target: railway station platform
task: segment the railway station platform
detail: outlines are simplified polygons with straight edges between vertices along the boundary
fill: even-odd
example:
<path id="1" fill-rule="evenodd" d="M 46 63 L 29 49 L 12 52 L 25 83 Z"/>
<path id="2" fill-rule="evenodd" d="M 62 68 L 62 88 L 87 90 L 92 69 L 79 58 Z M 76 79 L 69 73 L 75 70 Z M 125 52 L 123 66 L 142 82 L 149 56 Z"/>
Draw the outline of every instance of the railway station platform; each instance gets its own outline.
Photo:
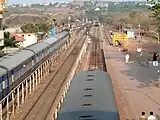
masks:
<path id="1" fill-rule="evenodd" d="M 146 112 L 146 116 L 147 114 L 148 116 L 150 111 L 153 111 L 156 116 L 160 119 L 160 98 L 159 94 L 160 88 L 156 87 L 151 81 L 157 79 L 157 72 L 156 72 L 158 68 L 151 65 L 148 67 L 142 66 L 137 63 L 136 60 L 131 61 L 127 64 L 125 63 L 124 58 L 124 53 L 118 51 L 118 48 L 113 47 L 111 46 L 107 46 L 104 44 L 103 46 L 106 59 L 107 67 L 108 70 L 112 77 L 112 80 L 113 86 L 115 90 L 116 99 L 118 100 L 117 104 L 118 104 L 121 116 L 119 117 L 124 120 L 127 118 L 130 120 L 134 119 L 138 119 L 141 114 L 142 111 Z"/>

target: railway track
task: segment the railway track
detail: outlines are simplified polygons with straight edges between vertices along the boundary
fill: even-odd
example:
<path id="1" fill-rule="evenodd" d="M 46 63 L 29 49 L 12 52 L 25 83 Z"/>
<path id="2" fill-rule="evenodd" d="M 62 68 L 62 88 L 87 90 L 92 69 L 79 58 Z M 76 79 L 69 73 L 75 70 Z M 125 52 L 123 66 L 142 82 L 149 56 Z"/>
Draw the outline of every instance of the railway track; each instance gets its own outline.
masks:
<path id="1" fill-rule="evenodd" d="M 98 27 L 95 27 L 93 28 L 94 30 L 93 34 L 95 35 L 91 36 L 92 43 L 90 47 L 90 52 L 91 50 L 90 54 L 89 63 L 89 68 L 87 68 L 93 70 L 97 69 L 102 70 L 102 63 L 100 51 L 100 39 L 98 38 L 100 38 L 99 34 Z"/>
<path id="2" fill-rule="evenodd" d="M 47 115 L 47 114 L 51 108 L 50 108 L 56 99 L 56 97 L 58 94 L 62 85 L 65 80 L 65 79 L 70 71 L 75 60 L 78 55 L 78 51 L 79 52 L 81 47 L 84 40 L 84 34 L 85 34 L 84 32 L 82 36 L 79 40 L 77 39 L 74 44 L 74 45 L 71 46 L 71 49 L 68 50 L 68 55 L 65 54 L 67 54 L 66 52 L 62 59 L 63 61 L 59 67 L 59 68 L 55 73 L 55 69 L 54 72 L 54 74 L 51 81 L 49 82 L 42 93 L 38 96 L 36 100 L 35 99 L 33 104 L 32 102 L 32 107 L 23 115 L 20 116 L 20 118 L 18 114 L 14 119 L 31 120 L 36 120 L 34 119 L 40 120 L 44 120 Z"/>
<path id="3" fill-rule="evenodd" d="M 50 111 L 51 107 L 56 99 L 56 97 L 58 94 L 70 71 L 74 62 L 76 59 L 84 41 L 84 36 L 76 45 L 73 50 L 69 55 L 64 61 L 64 62 L 59 69 L 55 75 L 52 79 L 52 80 L 48 85 L 41 95 L 39 97 L 31 108 L 26 114 L 23 118 L 23 120 L 45 120 L 47 116 Z"/>
<path id="4" fill-rule="evenodd" d="M 109 34 L 107 30 L 108 29 L 103 29 L 104 37 L 106 41 L 107 44 L 109 45 L 113 45 L 113 43 Z"/>

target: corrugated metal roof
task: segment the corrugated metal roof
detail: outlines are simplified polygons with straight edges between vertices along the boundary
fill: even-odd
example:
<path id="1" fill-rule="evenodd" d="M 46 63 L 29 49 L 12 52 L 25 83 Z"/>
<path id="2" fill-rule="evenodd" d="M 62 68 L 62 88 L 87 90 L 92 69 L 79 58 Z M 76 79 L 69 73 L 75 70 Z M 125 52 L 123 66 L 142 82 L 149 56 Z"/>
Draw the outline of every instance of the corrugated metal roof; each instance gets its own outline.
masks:
<path id="1" fill-rule="evenodd" d="M 4 66 L 8 68 L 10 71 L 12 68 L 16 68 L 15 67 L 23 62 L 29 58 L 34 55 L 34 53 L 30 51 L 26 50 L 20 50 L 18 51 L 17 51 L 14 53 L 9 54 L 1 58 L 0 59 L 0 66 Z"/>
<path id="2" fill-rule="evenodd" d="M 112 120 L 118 120 L 118 113 L 116 105 L 115 99 L 110 76 L 106 73 L 101 71 L 83 71 L 76 75 L 71 84 L 71 86 L 67 94 L 63 105 L 62 106 L 61 110 L 58 115 L 58 120 L 81 120 L 80 116 L 92 116 L 92 120 L 93 118 L 96 120 L 107 120 L 105 119 Z"/>

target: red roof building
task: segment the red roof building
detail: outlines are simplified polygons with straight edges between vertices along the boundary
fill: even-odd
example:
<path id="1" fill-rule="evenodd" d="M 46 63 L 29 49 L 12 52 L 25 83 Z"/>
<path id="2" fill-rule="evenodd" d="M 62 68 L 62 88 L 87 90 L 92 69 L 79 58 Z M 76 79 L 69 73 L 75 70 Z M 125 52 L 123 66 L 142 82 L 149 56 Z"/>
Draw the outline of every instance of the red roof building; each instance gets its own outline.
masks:
<path id="1" fill-rule="evenodd" d="M 15 37 L 16 41 L 24 41 L 24 39 L 25 41 L 24 36 L 20 36 L 16 34 L 12 34 L 9 36 L 14 37 Z"/>
<path id="2" fill-rule="evenodd" d="M 14 37 L 15 37 L 16 41 L 20 41 L 19 42 L 20 47 L 24 48 L 37 42 L 37 34 L 35 33 L 13 33 L 9 36 Z"/>

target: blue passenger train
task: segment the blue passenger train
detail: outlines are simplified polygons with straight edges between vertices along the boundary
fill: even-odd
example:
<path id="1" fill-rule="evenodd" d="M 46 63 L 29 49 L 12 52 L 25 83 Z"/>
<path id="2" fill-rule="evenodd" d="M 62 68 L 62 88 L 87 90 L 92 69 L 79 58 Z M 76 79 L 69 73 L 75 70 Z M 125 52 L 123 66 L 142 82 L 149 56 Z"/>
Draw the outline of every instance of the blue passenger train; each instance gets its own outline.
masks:
<path id="1" fill-rule="evenodd" d="M 63 32 L 58 34 L 53 37 L 48 38 L 32 45 L 26 48 L 20 50 L 14 53 L 9 54 L 1 58 L 0 59 L 0 100 L 1 100 L 13 89 L 19 84 L 40 65 L 43 61 L 51 55 L 55 53 L 59 47 L 63 46 L 69 38 L 69 33 L 65 31 Z M 29 74 L 26 74 L 27 73 Z"/>

